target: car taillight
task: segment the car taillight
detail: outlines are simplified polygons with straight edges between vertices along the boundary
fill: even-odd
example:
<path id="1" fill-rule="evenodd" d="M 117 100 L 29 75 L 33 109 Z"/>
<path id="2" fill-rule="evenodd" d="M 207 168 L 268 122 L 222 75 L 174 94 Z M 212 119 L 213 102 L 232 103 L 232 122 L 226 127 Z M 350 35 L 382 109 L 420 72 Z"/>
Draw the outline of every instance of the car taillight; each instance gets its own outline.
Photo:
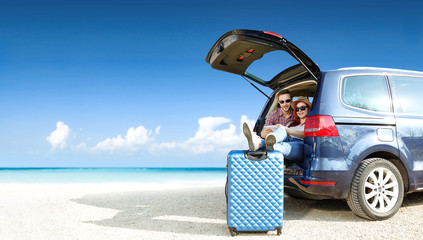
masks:
<path id="1" fill-rule="evenodd" d="M 313 116 L 307 117 L 304 130 L 305 137 L 337 137 L 339 136 L 333 119 L 331 116 L 325 115 L 315 115 L 317 116 Z"/>

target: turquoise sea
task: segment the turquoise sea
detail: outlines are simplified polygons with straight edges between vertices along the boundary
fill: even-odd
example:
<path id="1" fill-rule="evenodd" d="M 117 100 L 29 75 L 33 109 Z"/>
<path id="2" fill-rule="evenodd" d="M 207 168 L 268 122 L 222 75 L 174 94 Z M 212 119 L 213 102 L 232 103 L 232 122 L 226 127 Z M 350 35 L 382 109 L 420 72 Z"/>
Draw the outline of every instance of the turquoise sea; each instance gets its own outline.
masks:
<path id="1" fill-rule="evenodd" d="M 144 183 L 155 182 L 159 183 L 177 181 L 200 181 L 204 180 L 208 181 L 223 180 L 226 178 L 226 168 L 0 168 L 0 183 L 90 183 L 113 182 L 140 182 Z"/>

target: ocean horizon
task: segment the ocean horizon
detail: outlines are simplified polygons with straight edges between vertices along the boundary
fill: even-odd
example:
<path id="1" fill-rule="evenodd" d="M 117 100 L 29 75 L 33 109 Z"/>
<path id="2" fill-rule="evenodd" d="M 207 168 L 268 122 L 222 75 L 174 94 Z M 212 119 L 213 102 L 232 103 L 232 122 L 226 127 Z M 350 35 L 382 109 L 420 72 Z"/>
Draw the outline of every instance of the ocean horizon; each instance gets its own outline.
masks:
<path id="1" fill-rule="evenodd" d="M 166 167 L 161 168 L 159 167 L 35 167 L 13 168 L 0 168 L 0 183 L 91 183 L 114 182 L 160 183 L 182 181 L 223 181 L 226 177 L 226 168 L 194 168 L 174 167 L 176 168 Z"/>

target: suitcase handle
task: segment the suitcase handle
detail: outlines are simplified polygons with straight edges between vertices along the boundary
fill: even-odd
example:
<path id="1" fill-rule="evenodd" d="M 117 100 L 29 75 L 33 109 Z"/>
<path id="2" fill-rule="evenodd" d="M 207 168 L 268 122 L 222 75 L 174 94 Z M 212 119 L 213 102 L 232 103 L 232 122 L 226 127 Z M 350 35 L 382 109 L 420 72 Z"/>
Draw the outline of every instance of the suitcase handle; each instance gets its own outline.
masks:
<path id="1" fill-rule="evenodd" d="M 251 160 L 256 161 L 260 161 L 268 158 L 268 152 L 266 151 L 246 151 L 244 155 L 245 155 L 245 158 Z"/>

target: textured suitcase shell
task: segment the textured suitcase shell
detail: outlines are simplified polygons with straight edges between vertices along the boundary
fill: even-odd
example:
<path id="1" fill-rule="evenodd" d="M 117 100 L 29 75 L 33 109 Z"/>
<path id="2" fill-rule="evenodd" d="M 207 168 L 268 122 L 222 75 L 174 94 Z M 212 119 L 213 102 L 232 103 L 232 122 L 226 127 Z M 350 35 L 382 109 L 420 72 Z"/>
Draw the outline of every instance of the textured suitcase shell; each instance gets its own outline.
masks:
<path id="1" fill-rule="evenodd" d="M 270 231 L 277 230 L 277 234 L 281 234 L 283 223 L 283 173 L 284 169 L 283 156 L 279 151 L 261 152 L 263 160 L 251 160 L 250 154 L 261 155 L 259 153 L 244 151 L 231 151 L 228 155 L 228 198 L 227 221 L 229 229 L 232 235 L 236 235 L 238 231 Z"/>

